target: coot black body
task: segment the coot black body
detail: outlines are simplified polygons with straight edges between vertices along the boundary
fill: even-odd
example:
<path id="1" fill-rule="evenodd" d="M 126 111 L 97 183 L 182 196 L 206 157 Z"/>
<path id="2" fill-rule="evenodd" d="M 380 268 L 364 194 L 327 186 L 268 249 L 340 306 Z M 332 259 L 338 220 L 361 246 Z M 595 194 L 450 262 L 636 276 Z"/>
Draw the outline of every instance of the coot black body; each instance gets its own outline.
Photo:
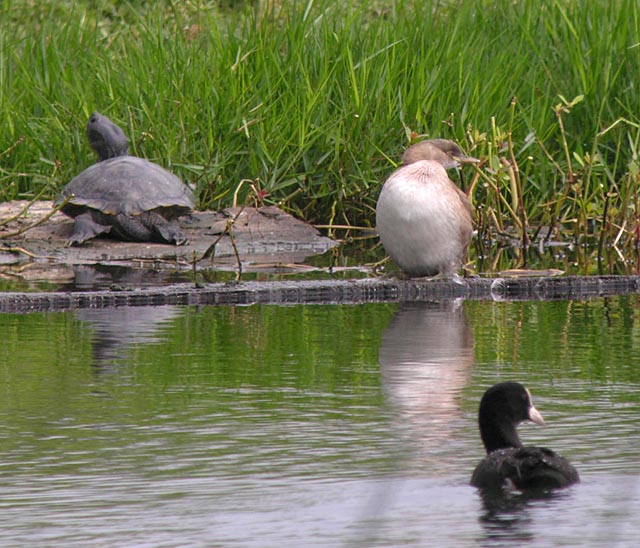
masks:
<path id="1" fill-rule="evenodd" d="M 542 416 L 532 404 L 529 391 L 517 382 L 506 382 L 495 385 L 487 390 L 481 400 L 479 411 L 479 424 L 481 436 L 487 455 L 478 465 L 474 471 L 471 480 L 471 485 L 484 489 L 524 490 L 561 488 L 580 481 L 578 472 L 566 459 L 549 449 L 541 447 L 523 447 L 516 431 L 516 425 L 525 420 L 530 420 L 540 425 L 545 425 Z"/>

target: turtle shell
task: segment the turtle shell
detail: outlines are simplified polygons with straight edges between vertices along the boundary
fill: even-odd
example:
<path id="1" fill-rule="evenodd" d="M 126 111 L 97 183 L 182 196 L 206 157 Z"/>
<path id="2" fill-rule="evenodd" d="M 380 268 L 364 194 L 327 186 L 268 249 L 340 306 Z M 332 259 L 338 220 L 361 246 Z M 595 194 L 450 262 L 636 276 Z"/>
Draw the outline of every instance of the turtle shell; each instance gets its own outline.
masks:
<path id="1" fill-rule="evenodd" d="M 101 161 L 88 167 L 67 184 L 56 201 L 56 206 L 70 196 L 69 202 L 62 210 L 76 213 L 86 208 L 92 208 L 108 215 L 138 215 L 144 212 L 160 208 L 165 208 L 171 211 L 170 217 L 176 217 L 186 213 L 195 207 L 195 199 L 193 193 L 178 177 L 156 164 L 142 158 L 131 156 L 120 156 Z"/>

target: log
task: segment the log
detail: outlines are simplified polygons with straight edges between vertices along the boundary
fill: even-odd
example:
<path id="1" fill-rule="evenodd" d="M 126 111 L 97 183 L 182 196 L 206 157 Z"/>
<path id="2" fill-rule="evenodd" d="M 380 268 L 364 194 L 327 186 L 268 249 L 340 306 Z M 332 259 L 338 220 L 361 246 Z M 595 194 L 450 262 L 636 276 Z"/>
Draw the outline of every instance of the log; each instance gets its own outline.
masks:
<path id="1" fill-rule="evenodd" d="M 198 286 L 188 283 L 114 291 L 95 291 L 23 293 L 13 292 L 0 293 L 0 312 L 13 313 L 56 311 L 129 306 L 172 305 L 246 305 L 259 303 L 268 304 L 353 304 L 387 302 L 448 300 L 460 298 L 465 299 L 502 301 L 525 300 L 584 300 L 609 296 L 640 293 L 640 276 L 575 276 L 553 277 L 503 278 L 468 278 L 460 280 L 438 279 L 403 280 L 386 278 L 372 278 L 353 280 L 318 280 L 214 283 Z"/>

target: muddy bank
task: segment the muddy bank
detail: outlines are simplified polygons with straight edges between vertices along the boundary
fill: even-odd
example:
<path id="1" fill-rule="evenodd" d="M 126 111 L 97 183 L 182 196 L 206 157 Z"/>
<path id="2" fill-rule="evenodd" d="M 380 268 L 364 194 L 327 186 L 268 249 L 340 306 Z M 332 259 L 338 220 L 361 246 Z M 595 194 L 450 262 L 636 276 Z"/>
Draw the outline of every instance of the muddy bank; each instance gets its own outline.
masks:
<path id="1" fill-rule="evenodd" d="M 218 212 L 194 212 L 181 218 L 179 224 L 189 239 L 188 245 L 177 246 L 154 243 L 130 243 L 107 238 L 97 238 L 77 247 L 69 247 L 65 245 L 72 232 L 73 220 L 58 212 L 44 223 L 21 234 L 15 233 L 46 215 L 52 208 L 51 202 L 43 201 L 34 203 L 24 215 L 4 226 L 0 226 L 0 275 L 27 280 L 69 281 L 86 274 L 89 269 L 80 267 L 106 266 L 134 269 L 142 276 L 155 276 L 162 282 L 157 273 L 179 270 L 202 270 L 209 269 L 237 271 L 240 260 L 243 272 L 262 271 L 288 264 L 293 271 L 309 257 L 323 253 L 337 245 L 335 241 L 322 235 L 312 226 L 273 206 L 228 208 Z M 17 215 L 27 203 L 18 201 L 0 204 L 0 221 Z"/>
<path id="2" fill-rule="evenodd" d="M 636 293 L 640 292 L 640 276 L 606 276 L 597 277 L 493 278 L 470 278 L 459 282 L 448 280 L 407 280 L 381 279 L 251 282 L 208 284 L 198 287 L 193 284 L 177 284 L 154 288 L 143 288 L 120 291 L 30 293 L 0 293 L 0 312 L 55 311 L 126 306 L 173 305 L 246 305 L 258 303 L 273 304 L 329 304 L 333 303 L 350 304 L 377 302 L 425 301 L 458 298 L 492 300 L 584 300 L 599 297 Z"/>
<path id="3" fill-rule="evenodd" d="M 220 212 L 196 212 L 181 219 L 181 227 L 189 237 L 189 244 L 184 246 L 122 242 L 110 239 L 95 239 L 80 247 L 66 247 L 65 243 L 72 231 L 72 220 L 58 213 L 41 225 L 24 233 L 0 240 L 0 277 L 58 281 L 67 279 L 75 282 L 73 291 L 33 292 L 0 292 L 0 312 L 52 311 L 126 306 L 219 304 L 224 305 L 269 304 L 390 302 L 451 299 L 522 300 L 586 299 L 640 292 L 640 278 L 636 276 L 606 276 L 602 277 L 556 276 L 560 272 L 529 271 L 530 276 L 487 278 L 403 280 L 388 278 L 263 281 L 245 281 L 238 283 L 183 283 L 197 275 L 198 281 L 206 278 L 199 273 L 208 270 L 237 270 L 239 258 L 244 272 L 263 272 L 287 267 L 289 272 L 306 272 L 305 259 L 333 248 L 338 243 L 323 236 L 313 227 L 274 207 L 250 208 L 229 208 Z M 0 235 L 8 235 L 51 211 L 51 202 L 38 202 L 22 217 L 0 228 Z M 24 203 L 0 204 L 0 220 L 18 212 Z M 96 275 L 105 277 L 105 283 L 96 283 Z M 122 269 L 122 277 L 118 278 L 118 269 Z M 104 287 L 109 290 L 87 290 Z"/>

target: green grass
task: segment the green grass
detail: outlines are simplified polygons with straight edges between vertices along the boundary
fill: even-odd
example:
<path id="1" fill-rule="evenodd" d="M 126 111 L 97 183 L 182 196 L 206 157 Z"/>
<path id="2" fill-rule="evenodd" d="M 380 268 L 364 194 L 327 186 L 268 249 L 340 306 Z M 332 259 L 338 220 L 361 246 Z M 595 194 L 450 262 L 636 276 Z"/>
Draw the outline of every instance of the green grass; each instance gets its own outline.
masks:
<path id="1" fill-rule="evenodd" d="M 485 240 L 506 232 L 524 238 L 542 225 L 557 226 L 579 241 L 591 237 L 608 249 L 615 240 L 627 260 L 637 260 L 640 120 L 640 95 L 635 84 L 640 70 L 640 11 L 635 0 L 487 0 L 416 2 L 411 1 L 207 2 L 201 0 L 146 2 L 0 0 L 0 200 L 55 194 L 74 175 L 95 160 L 83 136 L 88 115 L 96 109 L 122 125 L 131 140 L 131 152 L 157 161 L 197 187 L 200 208 L 214 208 L 252 200 L 278 204 L 312 223 L 371 226 L 380 185 L 393 168 L 403 148 L 421 136 L 453 138 L 483 162 L 475 172 L 465 174 L 478 214 L 478 225 Z"/>

